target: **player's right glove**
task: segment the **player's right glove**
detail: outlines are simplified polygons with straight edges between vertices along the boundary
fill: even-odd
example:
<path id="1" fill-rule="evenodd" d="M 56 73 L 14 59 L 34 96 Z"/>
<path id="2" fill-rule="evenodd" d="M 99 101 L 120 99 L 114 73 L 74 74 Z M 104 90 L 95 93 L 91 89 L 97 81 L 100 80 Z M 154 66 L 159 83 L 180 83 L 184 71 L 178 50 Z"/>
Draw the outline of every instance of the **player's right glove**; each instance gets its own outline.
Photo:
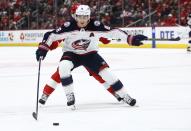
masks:
<path id="1" fill-rule="evenodd" d="M 46 44 L 42 43 L 40 43 L 38 49 L 36 51 L 36 58 L 38 62 L 41 56 L 42 58 L 43 61 L 44 59 L 45 58 L 47 53 L 49 49 L 49 48 Z"/>
<path id="2" fill-rule="evenodd" d="M 139 46 L 144 44 L 140 41 L 146 40 L 149 38 L 143 35 L 134 35 L 136 36 L 129 35 L 127 39 L 128 44 L 134 46 Z"/>

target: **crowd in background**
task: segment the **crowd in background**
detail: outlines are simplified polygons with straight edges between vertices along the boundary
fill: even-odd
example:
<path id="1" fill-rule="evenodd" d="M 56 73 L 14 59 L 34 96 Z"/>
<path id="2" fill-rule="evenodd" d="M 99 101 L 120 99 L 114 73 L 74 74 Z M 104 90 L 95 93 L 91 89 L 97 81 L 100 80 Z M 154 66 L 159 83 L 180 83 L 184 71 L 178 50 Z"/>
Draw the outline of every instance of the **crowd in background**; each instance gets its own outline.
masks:
<path id="1" fill-rule="evenodd" d="M 118 26 L 118 27 L 131 26 L 150 26 L 152 22 L 156 26 L 175 26 L 178 24 L 186 26 L 187 15 L 191 12 L 191 0 L 0 0 L 0 30 L 6 30 L 29 29 L 49 29 L 58 27 L 64 24 L 63 23 L 71 18 L 70 12 L 70 8 L 73 3 L 78 2 L 82 4 L 88 4 L 91 8 L 92 13 L 92 17 L 98 19 L 104 23 L 113 27 Z"/>

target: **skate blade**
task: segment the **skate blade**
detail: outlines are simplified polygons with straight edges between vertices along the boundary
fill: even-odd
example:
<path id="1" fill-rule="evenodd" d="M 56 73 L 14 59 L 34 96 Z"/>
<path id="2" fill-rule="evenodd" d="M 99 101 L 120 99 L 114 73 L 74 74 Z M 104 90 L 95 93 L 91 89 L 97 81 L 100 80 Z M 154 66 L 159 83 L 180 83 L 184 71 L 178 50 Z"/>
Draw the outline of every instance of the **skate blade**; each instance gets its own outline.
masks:
<path id="1" fill-rule="evenodd" d="M 76 106 L 74 105 L 72 105 L 67 107 L 71 110 L 76 110 Z"/>
<path id="2" fill-rule="evenodd" d="M 35 120 L 37 120 L 37 115 L 34 111 L 32 114 L 32 115 Z"/>

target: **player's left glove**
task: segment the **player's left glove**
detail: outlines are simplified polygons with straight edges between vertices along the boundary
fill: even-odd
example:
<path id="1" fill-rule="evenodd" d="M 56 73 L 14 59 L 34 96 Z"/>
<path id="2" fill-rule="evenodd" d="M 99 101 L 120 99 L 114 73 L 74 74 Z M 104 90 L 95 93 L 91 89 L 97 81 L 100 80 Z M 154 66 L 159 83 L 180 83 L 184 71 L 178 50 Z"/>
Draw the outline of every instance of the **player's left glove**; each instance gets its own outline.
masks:
<path id="1" fill-rule="evenodd" d="M 139 46 L 144 44 L 140 41 L 146 40 L 149 38 L 143 35 L 134 35 L 136 36 L 129 35 L 127 39 L 128 44 L 134 46 Z"/>

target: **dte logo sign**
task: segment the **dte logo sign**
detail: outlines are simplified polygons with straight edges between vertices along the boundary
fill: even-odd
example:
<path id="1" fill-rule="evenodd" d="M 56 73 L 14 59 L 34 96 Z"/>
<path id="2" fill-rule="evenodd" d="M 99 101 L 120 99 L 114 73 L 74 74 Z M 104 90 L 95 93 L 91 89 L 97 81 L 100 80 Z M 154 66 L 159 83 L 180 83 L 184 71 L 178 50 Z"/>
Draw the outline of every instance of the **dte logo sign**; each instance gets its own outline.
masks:
<path id="1" fill-rule="evenodd" d="M 174 31 L 160 31 L 160 38 L 163 39 L 173 39 L 174 37 Z"/>

